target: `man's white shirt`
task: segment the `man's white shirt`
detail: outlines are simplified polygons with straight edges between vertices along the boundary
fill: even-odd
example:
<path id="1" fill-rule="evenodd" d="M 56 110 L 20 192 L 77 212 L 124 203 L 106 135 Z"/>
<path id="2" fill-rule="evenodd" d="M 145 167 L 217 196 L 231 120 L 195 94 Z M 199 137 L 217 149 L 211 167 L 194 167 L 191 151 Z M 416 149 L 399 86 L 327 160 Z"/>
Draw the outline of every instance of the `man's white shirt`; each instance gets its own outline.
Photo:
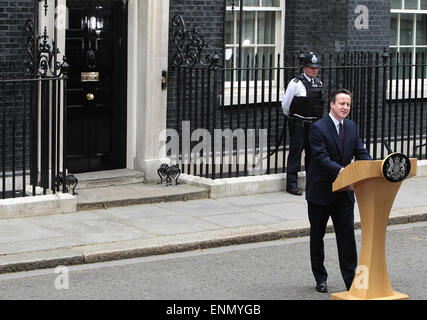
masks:
<path id="1" fill-rule="evenodd" d="M 344 128 L 344 119 L 341 121 L 343 122 L 339 122 L 330 112 L 329 115 L 334 123 L 338 136 L 339 134 L 339 125 L 340 123 L 342 124 L 342 128 Z"/>
<path id="2" fill-rule="evenodd" d="M 282 103 L 282 109 L 285 115 L 288 116 L 289 114 L 290 106 L 292 101 L 295 96 L 298 97 L 305 97 L 307 96 L 307 92 L 305 87 L 302 81 L 295 81 L 294 82 L 295 78 L 290 81 L 286 90 L 284 96 Z M 311 81 L 313 80 L 304 73 L 304 75 L 309 82 L 313 82 Z"/>

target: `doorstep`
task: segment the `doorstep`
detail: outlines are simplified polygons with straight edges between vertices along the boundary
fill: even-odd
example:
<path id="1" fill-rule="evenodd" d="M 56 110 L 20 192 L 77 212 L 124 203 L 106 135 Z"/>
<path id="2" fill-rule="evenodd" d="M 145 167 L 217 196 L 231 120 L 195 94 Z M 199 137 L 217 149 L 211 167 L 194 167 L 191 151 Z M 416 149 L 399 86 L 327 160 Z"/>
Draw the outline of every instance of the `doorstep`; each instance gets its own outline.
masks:
<path id="1" fill-rule="evenodd" d="M 133 205 L 165 202 L 172 201 L 182 201 L 198 199 L 206 199 L 210 197 L 210 192 L 208 188 L 201 186 L 195 186 L 186 184 L 182 184 L 167 186 L 164 184 L 148 183 L 144 183 L 144 177 L 143 173 L 137 171 L 126 169 L 114 170 L 75 174 L 79 181 L 75 190 L 76 194 L 72 196 L 71 191 L 64 194 L 60 192 L 53 194 L 31 196 L 0 200 L 0 219 L 9 219 L 68 213 L 84 210 L 100 209 Z"/>
<path id="2" fill-rule="evenodd" d="M 156 203 L 170 201 L 181 201 L 197 199 L 209 198 L 209 192 L 208 188 L 201 186 L 193 186 L 185 184 L 166 186 L 166 184 L 148 183 L 144 183 L 144 173 L 128 169 L 118 169 L 114 170 L 74 174 L 79 181 L 76 189 L 77 211 L 99 209 L 141 204 Z"/>
<path id="3" fill-rule="evenodd" d="M 156 203 L 174 201 L 182 201 L 200 199 L 205 199 L 209 198 L 209 192 L 208 188 L 183 184 L 168 186 L 164 184 L 144 183 L 133 184 L 86 189 L 78 190 L 76 195 L 77 203 L 77 211 L 99 209 L 132 205 Z"/>

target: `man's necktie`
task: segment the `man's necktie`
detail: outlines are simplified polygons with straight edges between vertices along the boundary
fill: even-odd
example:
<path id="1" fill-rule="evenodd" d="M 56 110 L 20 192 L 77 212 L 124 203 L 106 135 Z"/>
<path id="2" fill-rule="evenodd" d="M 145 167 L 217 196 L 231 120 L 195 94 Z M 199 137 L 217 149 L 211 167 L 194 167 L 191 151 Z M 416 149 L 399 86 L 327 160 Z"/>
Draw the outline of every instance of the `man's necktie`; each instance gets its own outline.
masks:
<path id="1" fill-rule="evenodd" d="M 341 144 L 342 148 L 343 146 L 344 140 L 344 136 L 343 127 L 342 123 L 339 123 L 339 136 Z"/>

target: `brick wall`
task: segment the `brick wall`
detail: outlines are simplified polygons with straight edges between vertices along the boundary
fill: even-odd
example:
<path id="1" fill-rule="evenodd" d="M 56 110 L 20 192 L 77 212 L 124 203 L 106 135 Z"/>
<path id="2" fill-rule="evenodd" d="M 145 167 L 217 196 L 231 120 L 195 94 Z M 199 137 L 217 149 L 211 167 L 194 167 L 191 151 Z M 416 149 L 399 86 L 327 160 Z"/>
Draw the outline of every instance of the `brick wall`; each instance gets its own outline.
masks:
<path id="1" fill-rule="evenodd" d="M 347 17 L 340 14 L 347 11 L 347 0 L 339 0 L 335 1 L 329 0 L 314 0 L 310 1 L 286 0 L 285 25 L 285 52 L 292 53 L 298 53 L 300 48 L 318 53 L 335 51 L 336 43 L 340 43 L 346 39 L 346 31 Z"/>
<path id="2" fill-rule="evenodd" d="M 220 64 L 222 64 L 223 46 L 224 0 L 170 0 L 170 7 L 169 52 L 169 62 L 168 101 L 167 128 L 174 128 L 176 123 L 177 97 L 177 73 L 172 64 L 172 57 L 177 51 L 173 40 L 176 29 L 172 28 L 172 20 L 175 15 L 181 15 L 185 22 L 187 30 L 194 27 L 204 36 L 204 40 L 208 43 L 209 48 L 202 51 L 202 55 L 218 53 L 220 57 Z"/>
<path id="3" fill-rule="evenodd" d="M 310 1 L 286 0 L 285 25 L 285 52 L 298 53 L 300 48 L 318 53 L 327 52 L 360 51 L 382 51 L 384 46 L 388 47 L 390 35 L 390 1 L 369 0 L 314 0 Z M 363 29 L 356 27 L 355 22 L 362 12 L 356 14 L 355 9 L 361 5 L 366 7 L 369 20 L 368 29 Z"/>
<path id="4" fill-rule="evenodd" d="M 34 2 L 33 0 L 21 0 L 17 1 L 13 0 L 6 1 L 0 0 L 0 63 L 21 62 L 23 59 L 25 44 L 25 39 L 23 35 L 23 30 L 25 23 L 29 18 L 33 18 Z"/>
<path id="5" fill-rule="evenodd" d="M 390 36 L 390 21 L 391 17 L 390 10 L 391 1 L 367 0 L 349 0 L 348 5 L 347 43 L 345 48 L 349 51 L 382 51 L 385 47 L 389 48 Z M 360 10 L 364 9 L 367 14 L 369 23 L 367 24 L 368 29 L 360 28 L 360 24 L 356 21 L 362 14 L 359 10 L 358 13 L 354 12 L 357 8 Z"/>
<path id="6" fill-rule="evenodd" d="M 0 92 L 0 101 L 2 109 L 0 113 L 0 167 L 3 168 L 3 156 L 5 160 L 5 167 L 6 171 L 12 170 L 12 161 L 15 160 L 15 170 L 22 170 L 24 140 L 26 145 L 26 162 L 28 167 L 29 133 L 29 110 L 28 106 L 29 96 L 28 84 L 13 84 L 10 83 L 1 85 Z M 0 1 L 0 78 L 22 78 L 24 68 L 23 62 L 26 57 L 26 53 L 25 49 L 26 39 L 23 32 L 26 20 L 33 17 L 34 0 L 25 0 L 17 1 L 13 0 L 5 1 Z M 24 122 L 26 125 L 26 140 L 24 137 Z M 15 127 L 15 131 L 13 134 L 13 127 Z M 27 107 L 24 109 L 24 102 Z"/>

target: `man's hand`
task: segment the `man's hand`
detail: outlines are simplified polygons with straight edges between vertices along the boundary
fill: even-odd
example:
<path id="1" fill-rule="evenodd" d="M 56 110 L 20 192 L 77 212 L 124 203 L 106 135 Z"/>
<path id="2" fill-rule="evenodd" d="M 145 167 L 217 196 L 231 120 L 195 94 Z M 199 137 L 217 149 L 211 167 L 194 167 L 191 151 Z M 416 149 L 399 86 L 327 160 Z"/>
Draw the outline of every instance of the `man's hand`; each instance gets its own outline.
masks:
<path id="1" fill-rule="evenodd" d="M 345 169 L 343 168 L 341 168 L 339 172 L 339 174 Z"/>

